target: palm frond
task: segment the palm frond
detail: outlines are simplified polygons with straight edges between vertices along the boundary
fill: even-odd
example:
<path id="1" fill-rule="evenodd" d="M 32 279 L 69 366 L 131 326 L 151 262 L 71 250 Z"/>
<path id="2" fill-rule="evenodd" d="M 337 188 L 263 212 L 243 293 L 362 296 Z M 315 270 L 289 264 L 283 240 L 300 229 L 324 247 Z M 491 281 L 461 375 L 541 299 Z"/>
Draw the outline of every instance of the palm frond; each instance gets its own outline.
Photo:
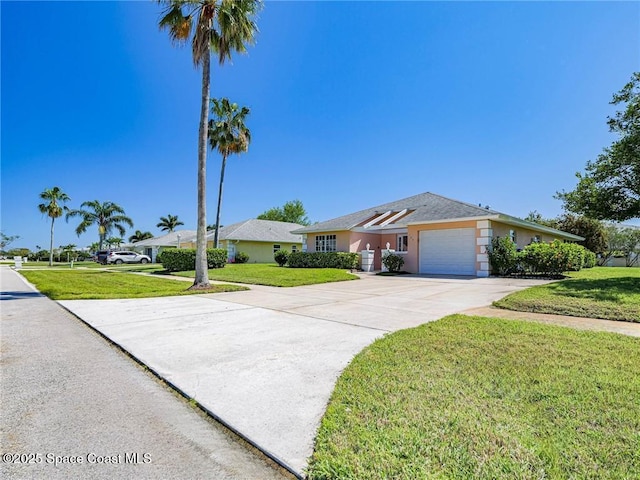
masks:
<path id="1" fill-rule="evenodd" d="M 211 31 L 211 45 L 218 55 L 219 64 L 224 64 L 225 60 L 230 60 L 232 51 L 240 53 L 246 53 L 246 46 L 255 43 L 255 37 L 258 31 L 257 25 L 254 18 L 262 5 L 262 1 L 252 0 L 221 0 L 216 17 L 218 28 Z"/>
<path id="2" fill-rule="evenodd" d="M 184 13 L 183 8 L 188 2 L 180 1 L 170 1 L 163 13 L 163 15 L 159 22 L 159 28 L 168 30 L 170 39 L 177 44 L 184 44 L 188 39 L 191 33 L 192 27 L 192 16 Z M 164 3 L 168 2 L 160 2 Z"/>

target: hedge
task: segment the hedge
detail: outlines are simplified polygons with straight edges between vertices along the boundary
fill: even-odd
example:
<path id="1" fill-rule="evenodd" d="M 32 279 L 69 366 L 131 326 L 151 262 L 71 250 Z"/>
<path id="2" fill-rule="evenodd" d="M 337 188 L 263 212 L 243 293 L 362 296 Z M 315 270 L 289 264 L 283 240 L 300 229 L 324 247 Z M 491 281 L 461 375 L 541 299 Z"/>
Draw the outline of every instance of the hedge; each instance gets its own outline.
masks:
<path id="1" fill-rule="evenodd" d="M 164 250 L 159 256 L 158 259 L 167 271 L 189 271 L 195 269 L 196 259 L 196 249 L 181 249 L 173 248 Z M 223 268 L 227 261 L 227 251 L 224 249 L 207 249 L 207 264 L 209 269 L 218 268 Z"/>
<path id="2" fill-rule="evenodd" d="M 249 255 L 244 252 L 237 252 L 235 256 L 235 258 L 234 262 L 240 264 L 247 263 L 249 259 Z"/>
<path id="3" fill-rule="evenodd" d="M 516 252 L 516 245 L 508 238 L 494 238 L 488 254 L 493 273 L 499 275 L 508 275 L 514 273 L 554 276 L 559 276 L 568 271 L 577 271 L 595 266 L 596 257 L 594 253 L 579 245 L 571 243 L 566 243 L 556 240 L 550 243 L 533 243 L 527 246 L 519 252 Z"/>
<path id="4" fill-rule="evenodd" d="M 326 268 L 349 269 L 357 269 L 359 266 L 359 253 L 333 252 L 291 252 L 288 258 L 288 265 L 292 268 Z"/>

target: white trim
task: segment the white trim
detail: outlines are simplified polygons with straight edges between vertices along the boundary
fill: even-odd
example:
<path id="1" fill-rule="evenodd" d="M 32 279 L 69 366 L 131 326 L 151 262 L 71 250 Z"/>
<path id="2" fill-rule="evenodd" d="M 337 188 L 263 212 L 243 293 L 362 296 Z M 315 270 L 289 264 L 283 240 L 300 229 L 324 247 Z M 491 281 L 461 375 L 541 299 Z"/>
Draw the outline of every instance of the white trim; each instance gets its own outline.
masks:
<path id="1" fill-rule="evenodd" d="M 478 226 L 486 220 L 494 220 L 509 225 L 522 227 L 531 230 L 546 233 L 570 240 L 581 241 L 585 238 L 565 232 L 524 220 L 519 219 L 503 214 L 497 214 L 499 215 L 494 215 L 479 217 L 469 217 L 437 220 L 409 222 L 407 225 L 418 225 L 441 224 L 469 221 L 477 221 Z"/>
<path id="2" fill-rule="evenodd" d="M 404 215 L 404 214 L 409 210 L 405 208 L 380 224 L 379 227 L 384 227 L 398 218 Z"/>
<path id="3" fill-rule="evenodd" d="M 377 226 L 369 229 L 365 229 L 362 227 L 355 227 L 347 231 L 350 232 L 361 233 L 376 234 L 380 234 L 407 233 L 408 231 L 407 226 L 399 226 L 395 224 L 380 228 Z M 325 232 L 323 231 L 319 231 L 318 233 Z"/>
<path id="4" fill-rule="evenodd" d="M 488 262 L 488 254 L 486 253 L 479 253 L 481 254 L 476 254 L 476 261 L 477 263 Z"/>
<path id="5" fill-rule="evenodd" d="M 509 225 L 522 227 L 531 230 L 547 233 L 570 240 L 579 241 L 585 240 L 584 237 L 579 236 L 541 225 L 505 215 L 501 215 L 495 220 Z"/>
<path id="6" fill-rule="evenodd" d="M 445 219 L 425 221 L 421 221 L 411 222 L 407 223 L 408 226 L 415 225 L 441 224 L 459 222 L 471 221 L 492 220 L 497 220 L 500 218 L 496 215 L 491 216 L 476 217 L 466 217 L 449 219 Z M 473 228 L 471 227 L 459 227 L 462 228 Z"/>
<path id="7" fill-rule="evenodd" d="M 373 219 L 362 226 L 365 229 L 370 227 L 376 223 L 380 220 L 386 217 L 392 213 L 392 211 L 390 210 L 386 212 L 377 216 Z"/>

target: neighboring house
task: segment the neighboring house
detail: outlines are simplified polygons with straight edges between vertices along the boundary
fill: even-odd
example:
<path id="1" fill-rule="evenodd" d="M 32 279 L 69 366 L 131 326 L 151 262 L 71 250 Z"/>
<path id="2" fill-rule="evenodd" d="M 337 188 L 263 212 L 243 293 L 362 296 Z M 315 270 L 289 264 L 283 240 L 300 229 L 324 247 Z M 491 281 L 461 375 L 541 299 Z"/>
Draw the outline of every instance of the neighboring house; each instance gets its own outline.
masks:
<path id="1" fill-rule="evenodd" d="M 388 247 L 405 257 L 403 269 L 412 273 L 466 275 L 485 277 L 491 274 L 486 250 L 493 237 L 510 236 L 520 249 L 533 242 L 547 242 L 556 239 L 567 241 L 582 241 L 581 237 L 526 221 L 486 208 L 450 199 L 427 192 L 298 229 L 292 233 L 303 234 L 307 252 L 328 251 L 359 252 L 366 249 L 367 243 L 374 252 L 374 269 L 381 269 L 381 254 Z"/>
<path id="2" fill-rule="evenodd" d="M 186 247 L 185 240 L 187 240 L 195 237 L 197 231 L 189 230 L 181 230 L 179 231 L 170 232 L 164 235 L 136 242 L 132 244 L 132 249 L 151 257 L 153 263 L 155 263 L 158 255 L 166 248 Z"/>
<path id="3" fill-rule="evenodd" d="M 627 256 L 621 255 L 610 257 L 604 264 L 604 266 L 613 267 L 640 267 L 640 244 L 637 244 L 633 250 L 629 252 Z M 627 224 L 608 224 L 608 226 L 613 226 L 620 229 L 627 229 L 640 230 L 640 226 Z"/>
<path id="4" fill-rule="evenodd" d="M 222 227 L 219 231 L 219 247 L 227 250 L 229 262 L 234 262 L 237 251 L 249 254 L 249 263 L 274 263 L 274 252 L 281 249 L 289 251 L 302 251 L 302 236 L 298 234 L 292 234 L 290 231 L 304 227 L 300 224 L 265 220 L 252 219 Z M 214 232 L 207 232 L 208 248 L 213 248 Z M 184 247 L 195 248 L 195 233 Z"/>

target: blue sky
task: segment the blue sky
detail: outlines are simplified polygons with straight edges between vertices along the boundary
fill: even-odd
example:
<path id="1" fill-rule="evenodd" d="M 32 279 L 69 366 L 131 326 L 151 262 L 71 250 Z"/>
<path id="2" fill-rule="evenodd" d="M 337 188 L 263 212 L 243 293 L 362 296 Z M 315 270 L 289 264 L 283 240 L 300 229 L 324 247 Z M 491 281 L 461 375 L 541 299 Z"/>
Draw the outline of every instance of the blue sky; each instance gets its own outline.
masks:
<path id="1" fill-rule="evenodd" d="M 640 2 L 268 2 L 258 18 L 260 34 L 247 55 L 236 55 L 232 63 L 212 68 L 212 97 L 226 97 L 252 110 L 246 122 L 253 134 L 249 152 L 228 160 L 221 224 L 229 224 L 257 216 L 266 209 L 296 198 L 302 200 L 312 221 L 319 221 L 427 191 L 524 217 L 534 209 L 549 217 L 561 214 L 561 203 L 552 197 L 556 191 L 575 187 L 575 174 L 615 138 L 607 131 L 606 117 L 615 111 L 608 101 L 640 67 Z M 175 48 L 157 25 L 161 8 L 154 2 L 1 2 L 1 183 L 1 229 L 5 234 L 21 236 L 11 247 L 48 247 L 49 223 L 37 210 L 39 192 L 57 185 L 70 195 L 72 209 L 87 200 L 113 201 L 123 206 L 137 228 L 158 234 L 159 216 L 178 215 L 188 229 L 196 229 L 196 146 L 201 74 L 193 68 L 189 47 Z M 57 221 L 55 246 L 72 243 L 83 247 L 98 239 L 96 228 L 77 238 L 75 220 Z M 210 152 L 208 164 L 208 220 L 214 223 L 220 157 Z"/>

